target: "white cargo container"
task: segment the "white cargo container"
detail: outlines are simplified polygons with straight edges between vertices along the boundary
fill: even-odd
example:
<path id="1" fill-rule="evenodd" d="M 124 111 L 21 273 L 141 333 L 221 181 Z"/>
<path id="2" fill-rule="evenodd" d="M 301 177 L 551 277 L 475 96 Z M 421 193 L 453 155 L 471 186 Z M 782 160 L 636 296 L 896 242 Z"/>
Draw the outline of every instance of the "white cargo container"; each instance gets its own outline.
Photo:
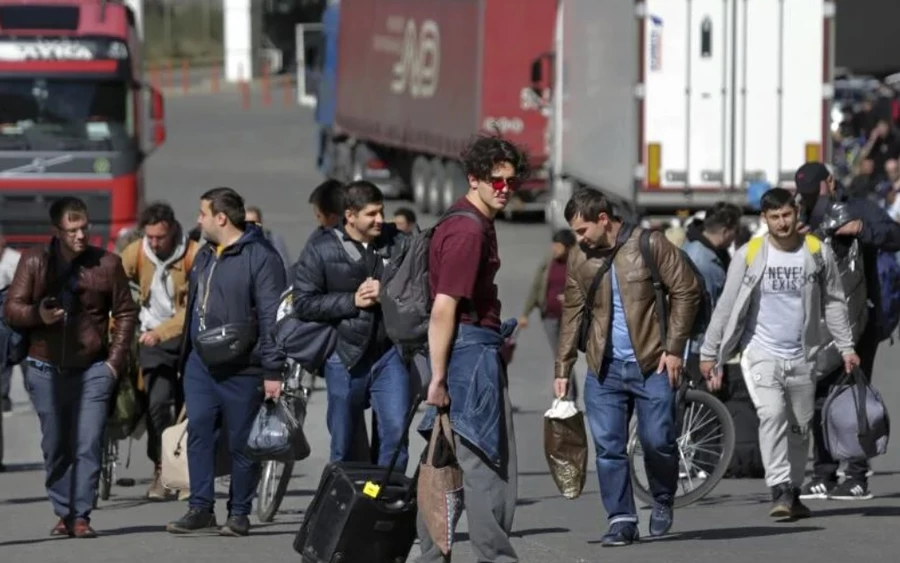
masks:
<path id="1" fill-rule="evenodd" d="M 601 189 L 620 204 L 644 214 L 661 215 L 703 209 L 720 199 L 746 205 L 746 185 L 757 180 L 791 188 L 795 169 L 805 161 L 829 159 L 829 101 L 833 94 L 834 2 L 821 0 L 655 0 L 637 1 L 560 0 L 555 48 L 553 115 L 550 138 L 554 195 L 548 205 L 548 221 L 557 226 L 563 225 L 562 211 L 574 184 Z"/>

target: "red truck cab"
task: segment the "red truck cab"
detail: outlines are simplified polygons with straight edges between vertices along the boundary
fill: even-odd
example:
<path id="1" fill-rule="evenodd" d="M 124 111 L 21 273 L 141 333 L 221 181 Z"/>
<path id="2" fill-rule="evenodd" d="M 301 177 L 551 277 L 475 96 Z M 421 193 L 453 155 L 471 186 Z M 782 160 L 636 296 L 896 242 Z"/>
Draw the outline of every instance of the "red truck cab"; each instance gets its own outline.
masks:
<path id="1" fill-rule="evenodd" d="M 45 243 L 50 236 L 47 210 L 54 200 L 67 196 L 79 197 L 87 203 L 91 222 L 90 243 L 112 249 L 117 237 L 134 227 L 144 198 L 143 162 L 149 153 L 165 141 L 164 106 L 160 92 L 143 84 L 142 46 L 132 10 L 122 3 L 102 0 L 0 0 L 0 223 L 8 243 L 15 248 Z"/>

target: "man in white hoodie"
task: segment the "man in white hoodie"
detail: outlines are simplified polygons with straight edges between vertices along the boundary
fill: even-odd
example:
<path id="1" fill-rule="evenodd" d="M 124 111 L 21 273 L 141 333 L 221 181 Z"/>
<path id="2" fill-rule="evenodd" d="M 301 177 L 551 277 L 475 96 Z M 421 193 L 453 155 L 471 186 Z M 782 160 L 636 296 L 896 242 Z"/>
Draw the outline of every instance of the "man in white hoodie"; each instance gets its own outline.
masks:
<path id="1" fill-rule="evenodd" d="M 138 357 L 148 403 L 147 429 L 148 433 L 147 454 L 155 466 L 154 476 L 146 496 L 151 500 L 165 500 L 169 494 L 159 481 L 161 457 L 161 437 L 163 430 L 172 424 L 173 407 L 178 389 L 177 368 L 187 300 L 189 271 L 198 246 L 196 242 L 189 240 L 176 219 L 172 207 L 165 203 L 153 203 L 143 211 L 140 223 L 143 237 L 130 243 L 120 254 L 128 280 L 140 287 L 140 335 L 138 339 Z"/>

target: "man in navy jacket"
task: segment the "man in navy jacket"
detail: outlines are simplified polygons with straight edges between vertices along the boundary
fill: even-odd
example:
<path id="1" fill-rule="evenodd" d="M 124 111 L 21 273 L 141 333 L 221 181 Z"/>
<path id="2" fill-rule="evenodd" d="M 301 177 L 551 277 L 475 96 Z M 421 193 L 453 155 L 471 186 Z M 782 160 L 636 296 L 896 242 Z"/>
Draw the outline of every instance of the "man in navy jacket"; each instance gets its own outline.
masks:
<path id="1" fill-rule="evenodd" d="M 231 188 L 215 188 L 202 195 L 198 222 L 208 243 L 199 250 L 192 267 L 185 323 L 181 367 L 188 418 L 188 456 L 191 493 L 188 512 L 180 519 L 166 525 L 169 533 L 189 533 L 217 527 L 213 510 L 216 446 L 220 426 L 225 428 L 232 461 L 231 483 L 227 522 L 218 532 L 223 535 L 241 536 L 249 534 L 249 516 L 260 467 L 244 454 L 251 426 L 264 398 L 278 398 L 281 390 L 281 370 L 284 358 L 278 353 L 271 338 L 281 294 L 286 287 L 285 270 L 280 256 L 267 240 L 259 227 L 245 223 L 244 199 Z M 256 326 L 250 337 L 249 352 L 224 363 L 209 365 L 198 352 L 195 338 L 205 330 L 237 324 Z"/>

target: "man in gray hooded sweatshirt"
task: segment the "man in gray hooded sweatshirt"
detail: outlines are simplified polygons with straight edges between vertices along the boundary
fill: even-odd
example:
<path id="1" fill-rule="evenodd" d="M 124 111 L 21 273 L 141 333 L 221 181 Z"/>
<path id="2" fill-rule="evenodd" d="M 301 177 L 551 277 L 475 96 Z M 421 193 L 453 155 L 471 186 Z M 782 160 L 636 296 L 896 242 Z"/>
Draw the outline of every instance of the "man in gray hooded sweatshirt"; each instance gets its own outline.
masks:
<path id="1" fill-rule="evenodd" d="M 765 467 L 766 484 L 772 490 L 772 505 L 768 514 L 774 518 L 807 518 L 811 512 L 799 499 L 810 442 L 810 428 L 815 406 L 815 360 L 828 336 L 822 331 L 822 319 L 843 359 L 844 367 L 848 372 L 861 363 L 854 350 L 847 306 L 837 265 L 829 247 L 812 235 L 802 235 L 799 231 L 798 207 L 792 194 L 783 188 L 774 188 L 765 193 L 761 200 L 762 219 L 767 225 L 769 234 L 753 239 L 736 252 L 729 267 L 724 288 L 715 308 L 700 351 L 700 370 L 715 388 L 722 364 L 740 351 L 743 376 L 758 414 L 760 451 Z"/>

